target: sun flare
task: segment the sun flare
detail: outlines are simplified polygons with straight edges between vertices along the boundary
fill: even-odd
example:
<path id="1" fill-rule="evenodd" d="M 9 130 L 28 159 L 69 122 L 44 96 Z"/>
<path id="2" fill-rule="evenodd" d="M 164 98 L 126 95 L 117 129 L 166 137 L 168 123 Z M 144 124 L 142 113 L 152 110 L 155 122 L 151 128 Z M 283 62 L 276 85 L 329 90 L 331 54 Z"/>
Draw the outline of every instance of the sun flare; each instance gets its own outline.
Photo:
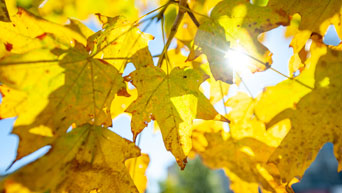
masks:
<path id="1" fill-rule="evenodd" d="M 247 52 L 243 49 L 241 48 L 235 49 L 237 48 L 233 49 L 230 49 L 226 51 L 225 57 L 227 61 L 227 68 L 232 68 L 234 72 L 234 76 L 240 76 L 241 78 L 246 77 L 252 75 L 252 74 L 249 68 L 251 64 L 251 58 L 249 58 L 245 53 Z"/>

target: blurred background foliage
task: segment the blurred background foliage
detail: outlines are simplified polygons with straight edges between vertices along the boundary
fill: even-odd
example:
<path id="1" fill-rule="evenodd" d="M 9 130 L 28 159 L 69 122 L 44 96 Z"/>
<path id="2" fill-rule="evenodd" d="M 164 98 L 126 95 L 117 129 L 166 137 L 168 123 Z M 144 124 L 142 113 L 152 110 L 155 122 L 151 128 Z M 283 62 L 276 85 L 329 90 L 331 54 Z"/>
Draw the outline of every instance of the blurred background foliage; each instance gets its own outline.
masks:
<path id="1" fill-rule="evenodd" d="M 160 187 L 160 192 L 163 193 L 233 193 L 229 188 L 229 182 L 223 171 L 224 170 L 212 170 L 203 165 L 199 157 L 197 157 L 194 159 L 189 161 L 186 168 L 182 172 L 176 163 L 168 168 L 168 175 L 166 180 L 159 183 Z"/>

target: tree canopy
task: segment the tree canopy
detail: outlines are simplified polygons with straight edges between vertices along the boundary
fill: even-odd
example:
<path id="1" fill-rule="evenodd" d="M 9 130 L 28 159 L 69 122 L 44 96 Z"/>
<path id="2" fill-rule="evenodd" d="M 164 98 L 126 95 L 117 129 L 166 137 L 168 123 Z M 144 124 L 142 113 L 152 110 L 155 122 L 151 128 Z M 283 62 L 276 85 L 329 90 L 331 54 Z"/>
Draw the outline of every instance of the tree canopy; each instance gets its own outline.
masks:
<path id="1" fill-rule="evenodd" d="M 92 192 L 111 193 L 144 192 L 146 187 L 145 171 L 149 162 L 148 155 L 142 153 L 135 143 L 138 136 L 153 119 L 161 132 L 166 149 L 172 153 L 180 169 L 185 169 L 188 157 L 200 156 L 204 164 L 213 169 L 223 168 L 231 183 L 231 189 L 236 193 L 257 193 L 260 189 L 264 192 L 292 192 L 291 185 L 299 180 L 316 156 L 321 147 L 327 142 L 333 143 L 339 172 L 342 168 L 342 43 L 336 46 L 326 45 L 322 40 L 329 26 L 334 27 L 342 40 L 342 1 L 283 0 L 177 0 L 144 1 L 82 0 L 0 0 L 0 90 L 2 98 L 0 109 L 0 119 L 16 117 L 12 133 L 18 135 L 20 140 L 15 162 L 48 144 L 52 147 L 45 156 L 7 176 L 0 183 L 0 190 L 11 193 L 18 192 Z M 280 26 L 286 26 L 285 36 L 292 38 L 293 55 L 288 63 L 289 75 L 280 72 L 272 67 L 272 53 L 263 43 L 264 33 Z M 243 91 L 226 99 L 231 84 L 243 84 L 242 74 L 245 69 L 253 73 L 271 70 L 288 79 L 268 88 L 255 97 Z M 130 114 L 133 141 L 126 140 L 109 129 L 112 119 L 123 113 Z M 150 53 L 153 34 L 144 33 L 151 22 L 159 22 L 163 32 L 164 46 L 156 56 Z M 94 32 L 81 21 L 92 16 L 96 17 L 102 26 L 101 30 Z M 241 54 L 249 58 L 250 62 L 233 64 L 230 52 Z M 213 106 L 219 102 L 224 103 L 225 113 L 219 113 Z M 124 77 L 123 73 L 129 63 L 134 64 L 134 71 Z M 209 97 L 202 93 L 204 89 L 209 89 Z M 229 132 L 223 128 L 228 122 Z M 204 88 L 203 83 L 210 85 Z"/>

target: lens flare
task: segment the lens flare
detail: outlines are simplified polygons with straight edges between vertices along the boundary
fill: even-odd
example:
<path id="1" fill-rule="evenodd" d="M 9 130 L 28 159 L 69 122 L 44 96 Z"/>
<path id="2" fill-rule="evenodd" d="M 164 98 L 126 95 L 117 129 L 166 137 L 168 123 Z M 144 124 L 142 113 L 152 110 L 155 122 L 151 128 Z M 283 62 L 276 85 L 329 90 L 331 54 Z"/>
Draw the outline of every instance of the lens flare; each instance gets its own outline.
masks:
<path id="1" fill-rule="evenodd" d="M 233 69 L 235 75 L 239 76 L 242 78 L 248 77 L 252 75 L 251 71 L 250 71 L 249 67 L 251 64 L 251 58 L 249 58 L 245 53 L 247 52 L 241 48 L 238 49 L 236 48 L 233 49 L 228 49 L 230 50 L 226 51 L 225 57 L 227 61 L 227 67 Z"/>

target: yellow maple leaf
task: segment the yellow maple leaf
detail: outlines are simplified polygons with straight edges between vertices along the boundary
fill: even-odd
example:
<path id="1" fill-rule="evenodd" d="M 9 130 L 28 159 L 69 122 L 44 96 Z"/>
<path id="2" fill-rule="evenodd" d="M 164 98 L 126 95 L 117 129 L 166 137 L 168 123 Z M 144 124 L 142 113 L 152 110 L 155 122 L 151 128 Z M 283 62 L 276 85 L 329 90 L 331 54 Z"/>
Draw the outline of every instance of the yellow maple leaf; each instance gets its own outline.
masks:
<path id="1" fill-rule="evenodd" d="M 310 92 L 315 83 L 314 75 L 316 70 L 317 63 L 321 56 L 325 54 L 327 48 L 319 41 L 313 41 L 311 45 L 310 50 L 311 56 L 305 62 L 305 67 L 302 71 L 299 76 L 295 77 L 296 78 L 286 80 L 279 83 L 275 86 L 268 87 L 264 89 L 263 93 L 258 96 L 256 100 L 255 112 L 259 119 L 264 122 L 269 122 L 274 116 L 282 111 L 287 108 L 296 108 L 296 104 L 302 97 Z M 286 98 L 286 100 L 278 100 L 281 98 Z M 266 107 L 273 107 L 271 108 L 264 108 Z"/>
<path id="2" fill-rule="evenodd" d="M 319 34 L 322 36 L 324 36 L 329 25 L 333 24 L 338 32 L 338 36 L 342 37 L 341 28 L 342 30 L 341 24 L 342 2 L 338 0 L 327 1 L 323 2 L 314 2 L 309 0 L 297 1 L 293 0 L 284 2 L 284 1 L 279 0 L 277 1 L 270 1 L 268 5 L 279 12 L 286 15 L 291 16 L 297 13 L 300 15 L 300 24 L 298 25 L 298 29 L 294 34 L 294 38 L 291 43 L 295 53 L 298 53 L 305 44 L 308 39 L 309 39 L 312 32 Z"/>
<path id="3" fill-rule="evenodd" d="M 250 189 L 251 192 L 258 193 L 258 185 L 260 185 L 265 192 L 276 192 L 276 188 L 281 185 L 275 177 L 275 180 L 267 170 L 265 165 L 268 157 L 273 152 L 274 148 L 269 146 L 262 142 L 251 137 L 247 137 L 237 140 L 230 137 L 224 139 L 220 133 L 208 133 L 204 135 L 209 145 L 205 149 L 205 150 L 199 153 L 205 164 L 214 169 L 225 168 L 228 175 L 232 172 L 234 178 L 232 180 L 236 179 L 237 180 L 232 182 L 232 190 L 239 192 L 242 192 L 239 186 L 248 184 L 248 187 L 255 187 Z"/>
<path id="4" fill-rule="evenodd" d="M 128 54 L 134 55 L 136 50 L 132 50 L 123 53 L 119 51 L 117 52 L 111 47 L 113 42 L 118 35 L 122 35 L 122 28 L 118 27 L 115 19 L 102 16 L 102 19 L 111 20 L 105 24 L 105 29 L 89 37 L 88 41 L 82 40 L 89 43 L 87 47 L 76 41 L 74 47 L 67 50 L 55 49 L 49 51 L 50 47 L 38 49 L 30 49 L 28 53 L 16 54 L 11 53 L 8 57 L 4 57 L 1 61 L 0 72 L 1 82 L 20 93 L 18 100 L 4 97 L 2 105 L 1 116 L 3 118 L 18 116 L 13 132 L 19 135 L 21 139 L 18 151 L 17 160 L 22 157 L 49 143 L 59 135 L 63 134 L 71 124 L 81 125 L 85 123 L 89 123 L 100 125 L 110 126 L 111 122 L 110 109 L 112 100 L 116 94 L 128 96 L 125 90 L 126 85 L 118 71 L 115 67 L 115 63 L 111 64 L 104 60 L 93 58 L 96 52 L 106 51 L 103 47 L 107 46 L 111 48 L 110 56 L 113 57 L 123 54 Z M 26 17 L 31 23 L 32 29 L 37 26 L 53 27 L 58 24 L 52 24 L 46 21 L 37 20 L 33 20 L 28 13 Z M 72 26 L 84 40 L 91 33 L 84 29 L 75 22 Z M 67 27 L 59 26 L 55 37 L 59 37 L 60 33 L 74 32 Z M 25 31 L 18 30 L 18 34 L 25 33 L 26 28 L 26 24 L 20 20 L 18 26 L 23 25 Z M 13 33 L 14 27 L 14 26 L 2 29 L 9 34 Z M 36 38 L 29 33 L 28 36 L 21 35 L 29 41 Z M 109 41 L 95 42 L 99 38 L 108 38 Z M 61 41 L 52 39 L 53 42 L 60 46 Z M 126 41 L 131 36 L 127 34 L 124 37 Z M 136 38 L 131 38 L 131 42 L 135 42 Z M 139 41 L 146 47 L 147 43 L 143 44 L 142 40 Z M 36 28 L 42 31 L 46 28 Z M 24 52 L 21 49 L 18 53 Z M 69 38 L 66 34 L 64 38 Z M 21 106 L 17 106 L 19 101 Z M 136 30 L 134 34 L 139 33 Z M 141 37 L 139 34 L 135 37 Z M 23 10 L 23 14 L 27 14 Z M 33 140 L 35 143 L 31 144 Z"/>
<path id="5" fill-rule="evenodd" d="M 181 168 L 185 168 L 186 158 L 191 148 L 191 127 L 193 119 L 197 118 L 208 119 L 215 119 L 215 117 L 221 118 L 205 96 L 197 89 L 206 78 L 206 76 L 198 70 L 174 68 L 169 75 L 165 74 L 160 68 L 154 67 L 148 67 L 146 68 L 141 68 L 131 73 L 130 76 L 132 83 L 138 90 L 138 98 L 128 108 L 126 112 L 132 113 L 132 121 L 131 125 L 134 138 L 143 130 L 152 119 L 157 121 L 162 133 L 166 149 L 172 152 Z"/>
<path id="6" fill-rule="evenodd" d="M 216 80 L 221 80 L 232 84 L 232 66 L 228 68 L 229 58 L 225 58 L 227 52 L 230 47 L 237 50 L 240 50 L 269 65 L 272 63 L 270 51 L 258 41 L 257 37 L 261 33 L 272 29 L 276 27 L 281 23 L 285 23 L 289 22 L 288 18 L 278 14 L 274 14 L 273 9 L 266 7 L 260 7 L 245 1 L 230 1 L 226 0 L 221 2 L 215 6 L 208 20 L 202 24 L 200 26 L 195 39 L 195 44 L 202 48 L 203 53 L 207 55 L 210 64 L 211 70 Z M 266 66 L 256 61 L 251 60 L 251 65 L 247 66 L 253 71 L 260 71 L 265 70 Z M 226 45 L 223 44 L 227 41 Z"/>
<path id="7" fill-rule="evenodd" d="M 10 175 L 4 179 L 6 190 L 6 181 L 13 181 L 22 185 L 28 188 L 32 191 L 43 192 L 47 191 L 56 192 L 66 192 L 70 193 L 83 192 L 90 192 L 94 191 L 98 192 L 119 193 L 124 192 L 139 193 L 135 186 L 124 163 L 124 161 L 130 158 L 140 156 L 140 150 L 135 144 L 122 138 L 108 129 L 103 127 L 86 124 L 86 125 L 76 128 L 57 139 L 52 145 L 50 152 L 45 156 Z"/>
<path id="8" fill-rule="evenodd" d="M 54 1 L 32 0 L 26 0 L 20 2 L 23 4 L 19 4 L 19 6 L 27 8 L 36 14 L 55 22 L 61 23 L 65 23 L 69 18 L 78 18 L 82 20 L 89 19 L 90 16 L 95 13 L 101 13 L 113 17 L 125 13 L 126 17 L 130 19 L 137 19 L 139 12 L 135 5 L 135 0 L 125 0 L 121 1 L 109 0 L 100 0 L 96 1 L 90 0 L 68 0 Z"/>
<path id="9" fill-rule="evenodd" d="M 103 60 L 90 58 L 87 50 L 82 45 L 78 44 L 75 48 L 68 50 L 59 62 L 37 63 L 21 63 L 21 61 L 28 61 L 38 59 L 45 57 L 57 59 L 58 58 L 47 50 L 36 50 L 25 54 L 8 57 L 1 61 L 5 65 L 1 65 L 0 70 L 1 81 L 15 89 L 26 94 L 25 98 L 20 107 L 22 111 L 15 110 L 18 116 L 12 133 L 19 134 L 21 141 L 18 150 L 17 160 L 24 156 L 51 142 L 52 136 L 56 137 L 63 134 L 73 122 L 79 125 L 86 123 L 90 123 L 100 125 L 110 126 L 112 122 L 110 112 L 111 103 L 116 93 L 120 92 L 124 94 L 126 85 L 118 71 L 112 66 Z M 18 108 L 12 99 L 7 99 L 4 95 L 4 100 L 1 106 L 5 105 L 14 109 Z M 15 65 L 6 65 L 6 62 L 15 62 Z M 3 117 L 8 117 L 13 115 L 0 114 Z"/>
<path id="10" fill-rule="evenodd" d="M 222 131 L 223 124 L 203 123 L 195 127 L 193 133 L 193 151 L 198 153 L 202 158 L 205 164 L 212 168 L 223 168 L 232 182 L 231 189 L 237 192 L 257 192 L 260 185 L 264 192 L 283 192 L 285 187 L 279 182 L 279 173 L 271 166 L 267 164 L 268 159 L 278 145 L 286 134 L 288 127 L 288 123 L 282 123 L 278 124 L 267 131 L 263 122 L 256 118 L 254 111 L 256 100 L 244 93 L 240 93 L 227 100 L 226 105 L 233 109 L 228 113 L 228 117 L 231 121 L 229 125 L 229 133 Z"/>
<path id="11" fill-rule="evenodd" d="M 97 15 L 103 26 L 102 26 L 104 30 L 96 32 L 95 34 L 88 38 L 88 43 L 87 47 L 92 50 L 92 54 L 100 58 L 105 58 L 122 73 L 128 62 L 134 62 L 136 68 L 143 66 L 153 65 L 152 57 L 148 49 L 148 41 L 153 39 L 153 36 L 144 33 L 139 30 L 136 25 L 119 16 L 115 17 L 107 17 L 98 13 Z"/>
<path id="12" fill-rule="evenodd" d="M 340 139 L 342 122 L 340 118 L 342 115 L 342 96 L 340 91 L 342 86 L 341 73 L 342 52 L 329 49 L 322 45 L 321 56 L 316 64 L 315 75 L 315 86 L 313 90 L 300 99 L 294 108 L 289 108 L 284 110 L 278 114 L 269 121 L 268 126 L 271 126 L 280 121 L 287 118 L 291 120 L 291 129 L 279 146 L 272 155 L 269 162 L 276 164 L 279 169 L 282 179 L 289 181 L 294 177 L 301 178 L 304 172 L 310 165 L 315 158 L 321 147 L 327 142 L 332 142 L 334 145 L 334 151 L 339 163 L 339 170 L 341 170 L 341 155 L 342 143 Z"/>
<path id="13" fill-rule="evenodd" d="M 19 8 L 17 12 L 11 15 L 11 23 L 0 22 L 0 42 L 3 42 L 6 46 L 7 55 L 13 53 L 24 53 L 35 49 L 42 48 L 47 48 L 52 49 L 57 47 L 60 48 L 65 49 L 69 48 L 73 46 L 75 41 L 80 42 L 78 43 L 86 44 L 87 37 L 83 34 L 85 27 L 79 22 L 72 20 L 69 25 L 65 25 L 65 26 L 53 23 L 39 17 L 35 16 L 21 8 Z M 0 55 L 4 55 L 2 52 L 0 49 Z M 81 27 L 84 30 L 80 30 Z"/>

